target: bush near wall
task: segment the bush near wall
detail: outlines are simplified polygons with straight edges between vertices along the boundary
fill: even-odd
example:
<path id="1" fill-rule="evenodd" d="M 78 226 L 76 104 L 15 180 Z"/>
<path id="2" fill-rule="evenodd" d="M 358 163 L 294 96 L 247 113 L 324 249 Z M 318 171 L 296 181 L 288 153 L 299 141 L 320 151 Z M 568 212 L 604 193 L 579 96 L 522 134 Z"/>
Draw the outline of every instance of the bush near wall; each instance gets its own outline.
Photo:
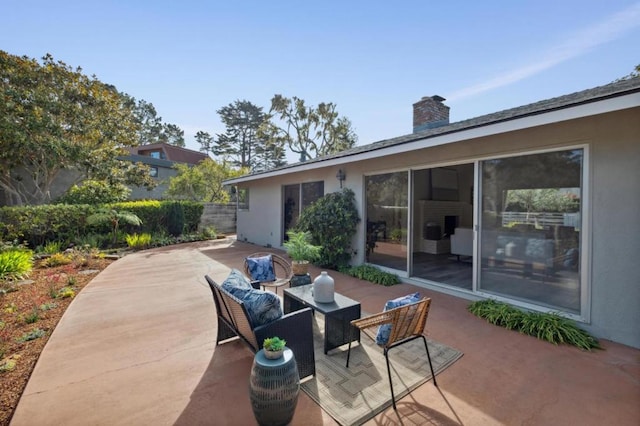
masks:
<path id="1" fill-rule="evenodd" d="M 182 204 L 184 212 L 184 225 L 185 227 L 184 232 L 191 233 L 196 232 L 198 228 L 204 209 L 203 203 L 188 201 L 181 201 L 180 203 Z"/>
<path id="2" fill-rule="evenodd" d="M 26 242 L 32 249 L 49 241 L 72 241 L 87 232 L 86 217 L 95 212 L 95 207 L 87 205 L 51 205 L 8 207 L 0 207 L 0 240 Z"/>
<path id="3" fill-rule="evenodd" d="M 122 202 L 109 204 L 109 207 L 121 211 L 128 211 L 139 217 L 143 222 L 140 227 L 123 226 L 123 230 L 128 233 L 141 232 L 152 233 L 167 232 L 167 219 L 166 214 L 168 206 L 174 203 L 178 203 L 183 206 L 184 218 L 184 232 L 196 232 L 204 207 L 202 203 L 187 201 L 170 201 L 146 200 L 144 201 L 138 201 Z"/>
<path id="4" fill-rule="evenodd" d="M 90 227 L 86 225 L 86 218 L 104 206 L 55 204 L 49 205 L 9 207 L 0 207 L 0 240 L 26 242 L 30 248 L 34 249 L 49 242 L 58 241 L 65 245 L 75 242 L 81 237 L 90 233 L 107 234 L 111 233 L 111 228 L 107 226 L 99 227 Z M 159 233 L 166 232 L 166 222 L 164 204 L 171 202 L 155 201 L 144 201 L 113 203 L 105 207 L 121 211 L 128 211 L 137 215 L 144 222 L 141 227 L 132 227 L 123 226 L 122 231 L 130 233 L 138 232 Z M 197 228 L 203 209 L 202 203 L 188 202 L 179 202 L 183 205 L 185 221 L 184 232 L 194 232 Z"/>
<path id="5" fill-rule="evenodd" d="M 162 231 L 164 227 L 163 222 L 163 211 L 162 202 L 158 200 L 146 200 L 142 201 L 135 201 L 112 203 L 108 205 L 109 208 L 119 211 L 127 211 L 133 213 L 142 220 L 142 225 L 138 227 L 127 225 L 122 225 L 122 230 L 127 233 L 157 233 Z"/>

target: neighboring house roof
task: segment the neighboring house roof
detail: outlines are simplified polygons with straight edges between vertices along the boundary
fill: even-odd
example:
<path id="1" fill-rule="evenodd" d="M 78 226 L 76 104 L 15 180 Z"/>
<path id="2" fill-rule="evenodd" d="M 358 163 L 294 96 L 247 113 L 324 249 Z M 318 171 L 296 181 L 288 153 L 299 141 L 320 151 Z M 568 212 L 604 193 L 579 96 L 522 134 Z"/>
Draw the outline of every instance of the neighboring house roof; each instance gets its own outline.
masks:
<path id="1" fill-rule="evenodd" d="M 164 152 L 164 156 L 163 160 L 166 160 L 174 162 L 184 163 L 192 165 L 196 165 L 205 159 L 209 158 L 207 154 L 200 152 L 164 143 L 154 143 L 156 144 L 140 145 L 141 146 L 126 148 L 132 156 L 138 156 L 149 157 L 148 153 L 154 151 L 160 151 Z"/>
<path id="2" fill-rule="evenodd" d="M 254 173 L 225 181 L 224 184 L 233 184 L 283 174 L 308 168 L 328 166 L 334 164 L 340 164 L 402 151 L 402 146 L 416 142 L 434 141 L 430 143 L 406 149 L 413 149 L 450 143 L 474 137 L 485 136 L 515 129 L 506 126 L 489 130 L 486 134 L 477 133 L 468 136 L 465 132 L 485 127 L 563 110 L 630 95 L 637 94 L 630 102 L 607 106 L 611 110 L 621 109 L 640 106 L 640 77 L 636 77 L 618 81 L 602 86 L 482 116 L 423 131 L 376 142 L 367 145 L 359 146 L 334 154 L 284 166 L 266 171 Z M 564 119 L 576 118 L 609 111 L 598 109 L 580 111 L 573 115 L 568 115 Z M 379 153 L 375 152 L 390 148 L 395 152 Z M 521 124 L 521 129 L 535 124 Z M 559 117 L 554 117 L 551 122 L 561 121 Z M 532 123 L 545 124 L 545 122 L 533 120 Z M 332 164 L 323 164 L 327 162 Z"/>

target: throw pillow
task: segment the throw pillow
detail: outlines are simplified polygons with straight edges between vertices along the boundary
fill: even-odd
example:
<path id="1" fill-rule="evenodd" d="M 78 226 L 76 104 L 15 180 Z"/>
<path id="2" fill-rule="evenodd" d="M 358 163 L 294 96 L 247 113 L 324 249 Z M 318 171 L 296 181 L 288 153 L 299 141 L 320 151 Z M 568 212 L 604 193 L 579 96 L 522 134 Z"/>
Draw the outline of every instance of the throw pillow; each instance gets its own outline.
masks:
<path id="1" fill-rule="evenodd" d="M 230 273 L 221 286 L 225 290 L 236 297 L 240 298 L 236 293 L 240 290 L 249 290 L 253 288 L 248 280 L 240 271 L 236 269 L 231 269 Z M 245 292 L 240 292 L 243 294 Z"/>
<path id="2" fill-rule="evenodd" d="M 419 293 L 414 293 L 408 295 L 391 300 L 387 301 L 383 310 L 383 311 L 387 311 L 395 308 L 417 302 L 421 300 Z M 391 328 L 391 324 L 382 324 L 378 329 L 376 337 L 376 343 L 379 345 L 385 345 L 388 341 L 390 336 Z"/>
<path id="3" fill-rule="evenodd" d="M 249 272 L 251 276 L 252 280 L 256 280 L 262 282 L 268 282 L 276 280 L 272 256 L 270 255 L 260 257 L 247 257 L 246 260 Z"/>
<path id="4" fill-rule="evenodd" d="M 276 294 L 269 292 L 254 289 L 249 281 L 241 272 L 236 269 L 232 269 L 229 275 L 222 284 L 222 288 L 244 303 L 252 328 L 269 323 L 278 319 L 283 315 L 279 299 Z"/>
<path id="5" fill-rule="evenodd" d="M 249 315 L 249 320 L 253 328 L 270 323 L 280 318 L 283 314 L 278 296 L 271 292 L 252 289 L 250 290 L 246 290 L 243 297 L 236 296 L 243 302 Z"/>

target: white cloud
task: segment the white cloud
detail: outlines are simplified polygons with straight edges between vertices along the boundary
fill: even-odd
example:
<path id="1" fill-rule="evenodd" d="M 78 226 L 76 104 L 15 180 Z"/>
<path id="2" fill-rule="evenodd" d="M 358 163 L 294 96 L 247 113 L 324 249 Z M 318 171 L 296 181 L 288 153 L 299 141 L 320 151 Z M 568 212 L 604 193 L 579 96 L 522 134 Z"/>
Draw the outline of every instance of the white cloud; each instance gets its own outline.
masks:
<path id="1" fill-rule="evenodd" d="M 529 64 L 491 79 L 485 82 L 459 90 L 448 97 L 448 101 L 452 102 L 473 96 L 520 81 L 557 65 L 570 59 L 586 53 L 596 47 L 621 37 L 626 33 L 640 26 L 640 3 L 636 3 L 630 7 L 609 17 L 605 20 L 574 34 L 567 40 L 553 47 L 545 55 Z"/>

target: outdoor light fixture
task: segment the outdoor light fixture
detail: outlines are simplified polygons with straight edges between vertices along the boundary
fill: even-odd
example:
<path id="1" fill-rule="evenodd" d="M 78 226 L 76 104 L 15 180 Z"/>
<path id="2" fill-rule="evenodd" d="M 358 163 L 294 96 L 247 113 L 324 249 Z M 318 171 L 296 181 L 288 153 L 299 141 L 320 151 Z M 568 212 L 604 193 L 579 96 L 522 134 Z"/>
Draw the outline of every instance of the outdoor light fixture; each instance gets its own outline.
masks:
<path id="1" fill-rule="evenodd" d="M 345 172 L 341 169 L 339 169 L 336 175 L 336 178 L 339 180 L 340 184 L 340 188 L 342 188 L 343 181 L 346 179 L 346 176 Z"/>

